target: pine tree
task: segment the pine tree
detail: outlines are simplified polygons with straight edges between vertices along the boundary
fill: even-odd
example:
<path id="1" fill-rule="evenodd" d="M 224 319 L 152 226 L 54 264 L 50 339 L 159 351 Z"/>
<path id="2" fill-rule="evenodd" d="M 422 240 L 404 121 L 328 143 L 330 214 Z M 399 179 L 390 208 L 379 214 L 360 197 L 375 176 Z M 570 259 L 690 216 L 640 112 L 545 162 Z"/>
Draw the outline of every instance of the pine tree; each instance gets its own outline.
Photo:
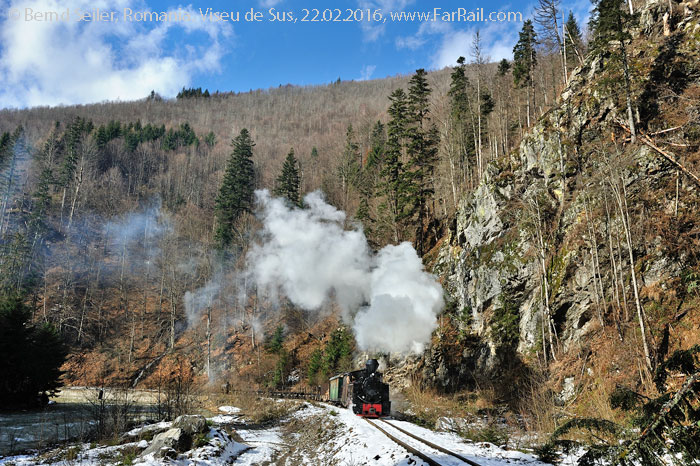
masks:
<path id="1" fill-rule="evenodd" d="M 293 206 L 301 206 L 300 187 L 300 179 L 297 159 L 295 157 L 294 149 L 292 148 L 288 154 L 283 165 L 281 174 L 276 181 L 275 195 L 286 198 Z"/>
<path id="2" fill-rule="evenodd" d="M 39 174 L 35 189 L 32 195 L 33 204 L 29 224 L 29 235 L 32 239 L 33 244 L 36 245 L 47 228 L 47 213 L 51 204 L 51 188 L 55 183 L 53 168 L 54 162 L 62 151 L 63 147 L 62 140 L 60 139 L 57 126 L 52 132 L 43 147 L 41 151 L 37 154 L 36 161 Z"/>
<path id="3" fill-rule="evenodd" d="M 72 122 L 68 124 L 64 133 L 65 156 L 61 166 L 57 185 L 62 189 L 62 193 L 60 211 L 62 224 L 63 214 L 66 203 L 68 191 L 71 185 L 75 184 L 80 173 L 79 166 L 83 152 L 82 147 L 93 127 L 92 122 L 79 117 L 76 117 Z M 106 129 L 108 140 L 121 136 L 121 126 L 119 122 L 111 121 Z"/>
<path id="4" fill-rule="evenodd" d="M 369 144 L 370 146 L 365 165 L 360 171 L 357 184 L 360 196 L 360 200 L 354 217 L 363 223 L 365 233 L 369 239 L 373 234 L 374 229 L 373 227 L 374 219 L 371 214 L 370 201 L 374 197 L 379 179 L 379 171 L 383 161 L 386 142 L 385 128 L 381 121 L 377 121 L 373 126 L 370 136 Z"/>
<path id="5" fill-rule="evenodd" d="M 380 173 L 382 180 L 379 188 L 386 197 L 386 208 L 393 233 L 395 244 L 402 240 L 402 223 L 405 218 L 406 194 L 406 179 L 404 170 L 406 130 L 408 114 L 407 96 L 403 89 L 397 89 L 389 96 L 390 104 L 388 113 L 391 118 L 387 125 L 387 140 L 384 152 L 384 159 Z"/>
<path id="6" fill-rule="evenodd" d="M 536 34 L 531 20 L 526 20 L 519 35 L 519 40 L 513 50 L 514 59 L 513 64 L 513 72 L 514 84 L 519 87 L 527 89 L 527 125 L 530 126 L 531 122 L 531 92 L 534 84 L 533 77 L 533 72 L 537 62 L 536 51 L 535 49 L 537 42 Z"/>
<path id="7" fill-rule="evenodd" d="M 317 348 L 312 353 L 309 359 L 309 363 L 307 371 L 307 375 L 308 381 L 310 385 L 318 385 L 319 376 L 323 366 L 323 352 Z"/>
<path id="8" fill-rule="evenodd" d="M 459 57 L 457 61 L 457 65 L 453 68 L 448 96 L 450 97 L 450 102 L 451 116 L 456 120 L 460 122 L 466 122 L 469 111 L 469 101 L 467 93 L 469 82 L 466 76 L 465 61 L 465 57 Z"/>
<path id="9" fill-rule="evenodd" d="M 628 60 L 626 42 L 631 39 L 629 28 L 634 19 L 632 14 L 624 9 L 624 0 L 598 0 L 590 21 L 590 26 L 593 33 L 592 48 L 598 51 L 611 50 L 611 60 L 619 59 L 621 61 L 624 80 L 624 90 L 626 101 L 628 117 L 628 122 L 631 134 L 631 140 L 634 144 L 636 137 L 636 130 L 633 116 L 631 90 L 631 79 Z"/>
<path id="10" fill-rule="evenodd" d="M 284 327 L 280 325 L 276 327 L 275 332 L 269 336 L 268 340 L 265 345 L 267 351 L 274 354 L 279 354 L 283 350 L 283 346 L 285 338 L 284 333 Z"/>
<path id="11" fill-rule="evenodd" d="M 204 141 L 209 148 L 213 147 L 216 143 L 216 137 L 214 132 L 210 131 L 204 138 Z"/>
<path id="12" fill-rule="evenodd" d="M 0 403 L 7 408 L 17 408 L 35 405 L 40 394 L 53 395 L 61 385 L 60 378 L 62 374 L 61 367 L 67 354 L 67 348 L 53 328 L 48 325 L 36 326 L 30 322 L 30 311 L 20 296 L 0 296 L 0 374 L 4 374 L 0 387 Z"/>
<path id="13" fill-rule="evenodd" d="M 233 150 L 228 161 L 215 206 L 217 223 L 215 238 L 219 246 L 223 248 L 228 247 L 233 242 L 236 222 L 243 213 L 252 211 L 253 197 L 255 186 L 255 172 L 252 158 L 254 143 L 247 129 L 244 128 L 232 141 Z"/>
<path id="14" fill-rule="evenodd" d="M 475 133 L 474 120 L 471 112 L 468 92 L 471 85 L 466 75 L 465 58 L 459 56 L 456 66 L 452 69 L 450 87 L 448 93 L 450 108 L 450 129 L 447 142 L 447 154 L 452 172 L 451 179 L 454 206 L 458 202 L 460 186 L 465 182 L 472 179 L 472 171 L 476 164 L 476 147 L 474 137 Z"/>
<path id="15" fill-rule="evenodd" d="M 338 168 L 338 175 L 340 179 L 343 196 L 343 207 L 347 209 L 351 188 L 358 186 L 360 180 L 361 168 L 361 156 L 359 150 L 359 146 L 355 139 L 355 134 L 352 125 L 349 125 L 346 132 L 346 140 L 344 148 Z"/>
<path id="16" fill-rule="evenodd" d="M 437 129 L 430 121 L 429 100 L 431 90 L 427 82 L 427 73 L 422 69 L 418 69 L 409 82 L 408 104 L 407 151 L 409 158 L 408 166 L 410 171 L 408 190 L 408 197 L 411 214 L 416 217 L 416 248 L 420 257 L 425 251 L 424 227 L 429 216 L 429 208 L 428 201 L 434 192 L 433 179 L 435 164 L 437 160 L 439 136 Z"/>
<path id="17" fill-rule="evenodd" d="M 106 129 L 104 125 L 100 125 L 96 131 L 95 136 L 95 142 L 99 150 L 103 150 L 106 146 L 108 142 L 108 137 Z"/>
<path id="18" fill-rule="evenodd" d="M 324 353 L 323 369 L 324 375 L 334 374 L 340 371 L 346 371 L 350 369 L 352 362 L 351 360 L 353 348 L 353 338 L 351 333 L 344 327 L 340 327 L 332 332 L 330 338 L 325 347 Z"/>
<path id="19" fill-rule="evenodd" d="M 372 222 L 372 218 L 370 213 L 369 202 L 366 197 L 361 197 L 358 207 L 354 216 L 357 220 L 361 221 L 365 228 L 365 233 L 368 237 L 371 231 L 370 228 L 370 223 Z"/>
<path id="20" fill-rule="evenodd" d="M 572 12 L 570 12 L 566 23 L 565 24 L 565 45 L 567 60 L 568 63 L 577 63 L 582 64 L 582 60 L 583 44 L 580 29 L 576 20 Z"/>
<path id="21" fill-rule="evenodd" d="M 499 63 L 497 70 L 497 75 L 501 77 L 505 76 L 510 70 L 511 69 L 511 65 L 509 61 L 508 60 L 504 58 Z"/>
<path id="22" fill-rule="evenodd" d="M 385 129 L 381 121 L 377 121 L 373 127 L 370 138 L 370 149 L 367 160 L 366 167 L 367 169 L 372 170 L 376 169 L 382 164 L 386 141 Z"/>

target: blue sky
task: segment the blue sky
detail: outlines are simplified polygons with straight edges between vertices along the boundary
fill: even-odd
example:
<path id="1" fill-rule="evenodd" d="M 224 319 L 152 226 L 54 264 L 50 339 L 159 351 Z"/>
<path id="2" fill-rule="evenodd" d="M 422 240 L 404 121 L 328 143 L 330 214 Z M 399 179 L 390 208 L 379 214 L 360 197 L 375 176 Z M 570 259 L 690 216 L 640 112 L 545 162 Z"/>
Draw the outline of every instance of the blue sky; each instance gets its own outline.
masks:
<path id="1" fill-rule="evenodd" d="M 485 52 L 493 60 L 510 57 L 522 22 L 448 22 L 433 17 L 428 21 L 392 21 L 390 12 L 432 12 L 437 7 L 443 12 L 472 11 L 520 13 L 525 20 L 532 15 L 533 2 L 517 0 L 508 3 L 447 0 L 353 0 L 338 2 L 303 0 L 210 1 L 194 3 L 178 3 L 158 0 L 0 0 L 0 81 L 6 83 L 0 90 L 0 107 L 17 107 L 98 102 L 108 100 L 130 100 L 143 97 L 152 89 L 170 98 L 182 87 L 199 87 L 224 91 L 244 91 L 290 83 L 299 85 L 327 83 L 338 79 L 371 79 L 412 72 L 417 68 L 436 69 L 453 64 L 459 55 L 468 56 L 474 31 L 481 30 Z M 348 16 L 347 10 L 361 10 L 366 19 L 367 11 L 381 10 L 384 22 L 353 21 L 329 22 L 302 22 L 307 10 L 309 19 L 329 8 L 339 8 L 342 19 Z M 209 9 L 216 12 L 238 12 L 241 21 L 203 21 L 199 12 Z M 141 12 L 171 12 L 181 21 L 135 21 Z M 561 8 L 573 11 L 581 22 L 585 21 L 590 0 L 575 0 Z M 279 13 L 291 12 L 296 22 L 271 21 L 270 7 Z M 88 22 L 76 20 L 98 7 L 105 20 Z M 61 14 L 68 10 L 67 21 L 45 20 L 47 11 Z M 252 9 L 259 13 L 262 21 L 246 21 L 245 13 Z M 128 18 L 123 17 L 126 8 L 135 13 Z"/>

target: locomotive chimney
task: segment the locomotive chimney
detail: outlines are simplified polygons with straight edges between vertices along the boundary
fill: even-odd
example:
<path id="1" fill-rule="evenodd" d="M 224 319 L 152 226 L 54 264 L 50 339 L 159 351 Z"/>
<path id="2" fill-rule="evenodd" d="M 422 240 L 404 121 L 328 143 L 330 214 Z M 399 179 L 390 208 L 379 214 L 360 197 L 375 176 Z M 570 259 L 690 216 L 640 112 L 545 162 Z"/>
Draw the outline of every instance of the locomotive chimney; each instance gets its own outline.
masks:
<path id="1" fill-rule="evenodd" d="M 375 359 L 369 359 L 366 363 L 366 371 L 368 377 L 370 375 L 377 371 L 379 364 L 377 360 Z"/>

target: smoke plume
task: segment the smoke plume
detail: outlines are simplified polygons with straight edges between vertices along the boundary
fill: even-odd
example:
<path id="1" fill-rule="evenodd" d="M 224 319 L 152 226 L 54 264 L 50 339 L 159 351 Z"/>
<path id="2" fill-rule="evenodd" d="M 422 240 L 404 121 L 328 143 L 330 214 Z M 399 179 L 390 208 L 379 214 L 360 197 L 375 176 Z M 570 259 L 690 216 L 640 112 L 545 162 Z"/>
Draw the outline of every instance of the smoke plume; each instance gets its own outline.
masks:
<path id="1" fill-rule="evenodd" d="M 365 235 L 359 228 L 344 230 L 345 213 L 326 203 L 319 191 L 308 194 L 304 199 L 307 208 L 301 209 L 290 206 L 281 199 L 272 198 L 267 190 L 256 192 L 263 227 L 261 243 L 252 248 L 247 257 L 249 272 L 259 288 L 274 297 L 281 293 L 296 305 L 307 310 L 317 310 L 332 299 L 342 308 L 344 321 L 352 326 L 359 349 L 387 352 L 421 352 L 437 324 L 436 316 L 444 305 L 442 288 L 433 276 L 424 271 L 421 260 L 409 243 L 387 246 L 375 254 L 369 248 Z"/>

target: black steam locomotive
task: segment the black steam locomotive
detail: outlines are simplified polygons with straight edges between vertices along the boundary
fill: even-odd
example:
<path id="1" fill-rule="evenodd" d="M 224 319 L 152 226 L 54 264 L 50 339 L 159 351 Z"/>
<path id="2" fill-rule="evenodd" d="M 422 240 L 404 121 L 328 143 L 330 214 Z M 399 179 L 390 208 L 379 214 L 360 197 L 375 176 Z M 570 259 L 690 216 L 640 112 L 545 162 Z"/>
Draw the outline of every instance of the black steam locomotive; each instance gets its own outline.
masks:
<path id="1" fill-rule="evenodd" d="M 365 417 L 375 417 L 386 416 L 390 415 L 391 403 L 389 397 L 389 385 L 382 382 L 382 375 L 378 370 L 378 363 L 376 359 L 368 359 L 364 369 L 337 375 L 329 379 L 329 400 L 345 407 L 352 407 L 354 414 Z"/>

